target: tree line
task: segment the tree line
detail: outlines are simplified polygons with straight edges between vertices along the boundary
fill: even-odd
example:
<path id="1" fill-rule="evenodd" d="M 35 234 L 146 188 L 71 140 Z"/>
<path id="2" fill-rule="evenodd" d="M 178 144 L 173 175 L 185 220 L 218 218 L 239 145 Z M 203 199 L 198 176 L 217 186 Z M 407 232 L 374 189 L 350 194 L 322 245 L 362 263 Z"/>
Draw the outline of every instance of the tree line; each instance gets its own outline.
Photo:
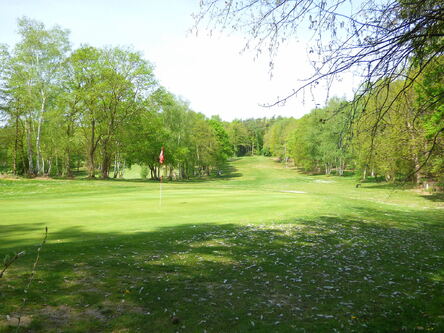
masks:
<path id="1" fill-rule="evenodd" d="M 334 98 L 330 99 L 325 107 L 315 109 L 299 119 L 287 118 L 276 121 L 270 128 L 265 137 L 265 146 L 272 154 L 283 161 L 291 158 L 296 166 L 308 172 L 343 175 L 346 170 L 354 172 L 362 179 L 371 177 L 388 181 L 411 181 L 419 185 L 425 181 L 434 181 L 444 185 L 444 139 L 442 134 L 442 103 L 429 103 L 436 95 L 435 89 L 443 89 L 443 76 L 437 77 L 438 73 L 443 73 L 444 62 L 440 62 L 437 67 L 423 73 L 423 76 L 406 90 L 404 81 L 397 81 L 389 85 L 384 94 L 379 91 L 367 93 L 358 103 Z M 426 98 L 427 104 L 422 103 Z"/>
<path id="2" fill-rule="evenodd" d="M 139 52 L 125 48 L 98 48 L 86 45 L 73 50 L 70 45 L 68 32 L 57 26 L 49 29 L 39 22 L 24 18 L 18 21 L 20 40 L 12 49 L 6 45 L 0 46 L 0 112 L 2 117 L 0 129 L 0 167 L 2 171 L 20 175 L 36 176 L 43 175 L 73 177 L 73 170 L 86 169 L 88 177 L 122 177 L 124 169 L 134 164 L 141 164 L 144 175 L 157 180 L 160 176 L 159 154 L 161 147 L 165 147 L 165 173 L 172 178 L 186 178 L 198 175 L 207 175 L 223 166 L 227 159 L 234 156 L 255 155 L 275 156 L 286 162 L 291 159 L 296 166 L 308 172 L 343 175 L 346 170 L 354 171 L 362 177 L 382 177 L 389 181 L 406 178 L 420 184 L 424 178 L 439 180 L 444 170 L 444 142 L 442 135 L 444 80 L 444 59 L 438 56 L 413 81 L 408 79 L 386 82 L 382 79 L 364 89 L 359 99 L 350 102 L 336 98 L 330 99 L 325 107 L 316 109 L 299 119 L 290 118 L 252 119 L 225 122 L 216 116 L 210 119 L 190 109 L 188 104 L 158 84 L 153 73 L 153 67 Z"/>
<path id="3" fill-rule="evenodd" d="M 177 169 L 177 177 L 185 178 L 196 174 L 209 173 L 212 168 L 218 168 L 232 153 L 232 148 L 220 119 L 210 119 L 190 109 L 188 103 L 175 96 L 159 85 L 153 73 L 153 67 L 140 53 L 128 48 L 111 47 L 100 48 L 84 45 L 74 50 L 70 47 L 69 32 L 59 27 L 46 28 L 42 23 L 22 17 L 18 22 L 20 40 L 12 49 L 6 45 L 0 45 L 0 110 L 2 118 L 0 129 L 0 168 L 13 174 L 33 176 L 50 175 L 72 177 L 74 169 L 86 166 L 88 177 L 93 178 L 99 175 L 104 178 L 121 176 L 125 167 L 137 163 L 149 168 L 152 179 L 160 176 L 158 157 L 161 147 L 165 147 L 165 165 L 170 175 Z"/>
<path id="4" fill-rule="evenodd" d="M 442 173 L 442 145 L 444 130 L 444 72 L 443 67 L 444 45 L 444 2 L 428 0 L 395 0 L 346 2 L 338 0 L 265 1 L 245 0 L 202 0 L 198 11 L 195 15 L 196 31 L 208 26 L 225 30 L 240 31 L 248 36 L 245 47 L 256 50 L 258 55 L 268 51 L 271 70 L 282 45 L 288 41 L 310 33 L 307 50 L 313 72 L 290 91 L 270 105 L 277 105 L 309 89 L 314 89 L 322 80 L 328 87 L 344 73 L 352 71 L 361 81 L 349 112 L 330 111 L 334 106 L 330 104 L 322 110 L 317 110 L 297 121 L 287 120 L 275 125 L 274 131 L 285 130 L 285 138 L 271 134 L 277 140 L 272 140 L 270 147 L 278 155 L 293 156 L 296 163 L 308 170 L 323 170 L 327 173 L 337 170 L 340 174 L 344 167 L 356 169 L 365 178 L 369 174 L 381 175 L 387 179 L 412 179 L 418 183 L 425 177 L 439 178 Z M 351 103 L 344 103 L 343 108 L 348 109 Z M 333 114 L 338 115 L 337 119 L 330 120 Z M 278 137 L 281 143 L 277 145 Z"/>

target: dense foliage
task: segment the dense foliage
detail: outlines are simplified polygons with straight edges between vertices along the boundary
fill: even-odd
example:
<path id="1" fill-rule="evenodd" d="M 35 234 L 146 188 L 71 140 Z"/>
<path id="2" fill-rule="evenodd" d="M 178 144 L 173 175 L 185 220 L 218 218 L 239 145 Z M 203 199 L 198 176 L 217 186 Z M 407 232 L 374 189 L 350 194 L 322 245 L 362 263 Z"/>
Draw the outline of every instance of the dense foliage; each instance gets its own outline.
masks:
<path id="1" fill-rule="evenodd" d="M 383 178 L 388 181 L 411 180 L 418 184 L 425 182 L 436 181 L 443 183 L 444 165 L 444 138 L 440 135 L 442 125 L 437 117 L 435 109 L 418 111 L 423 106 L 421 99 L 427 86 L 424 78 L 421 85 L 416 84 L 403 92 L 402 97 L 395 98 L 403 88 L 404 82 L 399 81 L 392 84 L 384 96 L 370 93 L 363 104 L 357 111 L 351 102 L 332 98 L 325 107 L 316 109 L 299 119 L 281 119 L 275 122 L 265 136 L 265 144 L 273 155 L 283 160 L 292 158 L 295 165 L 309 172 L 343 175 L 346 169 L 353 171 L 364 180 L 369 176 Z M 384 113 L 384 118 L 378 118 L 382 108 Z M 444 104 L 437 102 L 437 110 Z M 351 122 L 352 117 L 356 118 Z"/>
<path id="2" fill-rule="evenodd" d="M 160 172 L 158 157 L 162 146 L 165 146 L 165 162 L 163 172 L 172 177 L 187 177 L 197 174 L 209 173 L 212 168 L 219 168 L 232 154 L 231 145 L 224 127 L 219 119 L 209 119 L 191 110 L 187 104 L 159 86 L 153 74 L 153 67 L 140 53 L 124 48 L 97 48 L 85 45 L 71 51 L 67 32 L 58 27 L 47 29 L 42 23 L 22 18 L 19 22 L 20 41 L 11 49 L 5 45 L 1 47 L 1 89 L 0 104 L 3 121 L 0 131 L 1 148 L 0 157 L 2 169 L 19 175 L 45 175 L 72 176 L 73 169 L 85 165 L 89 177 L 94 178 L 98 172 L 104 178 L 110 177 L 111 170 L 117 178 L 126 166 L 137 163 L 149 168 L 152 178 L 159 178 Z"/>
<path id="3" fill-rule="evenodd" d="M 187 103 L 174 96 L 156 82 L 152 65 L 137 52 L 122 48 L 97 48 L 84 45 L 77 49 L 71 50 L 67 32 L 58 27 L 47 29 L 42 23 L 22 18 L 19 22 L 20 41 L 11 49 L 5 45 L 0 48 L 0 109 L 3 120 L 0 130 L 0 166 L 3 171 L 21 175 L 46 175 L 71 177 L 75 169 L 84 168 L 91 179 L 99 175 L 104 178 L 122 176 L 125 168 L 133 164 L 142 165 L 142 176 L 157 179 L 163 174 L 171 178 L 180 179 L 198 175 L 209 175 L 212 170 L 220 170 L 227 159 L 233 156 L 256 155 L 275 156 L 286 163 L 292 160 L 296 166 L 308 172 L 343 175 L 346 170 L 354 171 L 364 179 L 369 176 L 384 178 L 388 181 L 411 180 L 419 184 L 431 180 L 443 181 L 440 177 L 444 172 L 444 141 L 442 135 L 444 128 L 443 57 L 433 57 L 425 69 L 417 65 L 416 79 L 382 79 L 363 89 L 359 99 L 351 102 L 334 98 L 329 101 L 325 107 L 316 109 L 299 119 L 285 118 L 235 120 L 227 123 L 216 116 L 209 119 L 203 115 L 192 111 Z M 161 168 L 158 158 L 162 145 L 165 149 L 165 165 Z M 418 58 L 412 58 L 413 65 Z"/>

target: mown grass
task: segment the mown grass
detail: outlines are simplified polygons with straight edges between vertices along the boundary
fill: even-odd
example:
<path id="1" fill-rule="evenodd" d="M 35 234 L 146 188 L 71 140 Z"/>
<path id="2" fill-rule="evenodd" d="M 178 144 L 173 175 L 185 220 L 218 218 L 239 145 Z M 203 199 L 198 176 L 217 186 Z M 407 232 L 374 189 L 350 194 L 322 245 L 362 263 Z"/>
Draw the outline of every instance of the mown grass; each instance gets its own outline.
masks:
<path id="1" fill-rule="evenodd" d="M 412 191 L 393 190 L 379 184 L 364 184 L 362 188 L 355 188 L 353 178 L 302 175 L 269 159 L 257 157 L 235 160 L 223 177 L 196 181 L 164 184 L 162 206 L 159 205 L 159 184 L 147 181 L 25 180 L 0 180 L 0 256 L 26 249 L 26 255 L 18 260 L 0 281 L 0 331 L 15 331 L 5 316 L 17 317 L 39 242 L 46 224 L 50 232 L 47 244 L 42 251 L 37 273 L 21 313 L 28 321 L 20 331 L 66 332 L 335 332 L 444 331 L 444 205 L 439 196 L 422 196 Z"/>

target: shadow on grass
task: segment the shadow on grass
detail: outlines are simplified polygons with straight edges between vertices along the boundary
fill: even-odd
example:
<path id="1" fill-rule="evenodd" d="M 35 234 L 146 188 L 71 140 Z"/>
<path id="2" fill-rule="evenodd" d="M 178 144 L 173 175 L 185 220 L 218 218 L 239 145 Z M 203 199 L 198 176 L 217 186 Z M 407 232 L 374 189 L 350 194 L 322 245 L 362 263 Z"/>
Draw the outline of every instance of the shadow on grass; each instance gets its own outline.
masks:
<path id="1" fill-rule="evenodd" d="M 432 193 L 434 194 L 426 195 L 422 195 L 422 197 L 428 200 L 435 202 L 444 202 L 444 193 Z"/>
<path id="2" fill-rule="evenodd" d="M 15 247 L 18 253 L 21 249 L 16 247 L 18 245 L 25 244 L 29 244 L 29 238 L 23 237 L 23 234 L 33 236 L 38 235 L 45 227 L 45 223 L 30 223 L 26 224 L 18 224 L 0 225 L 0 261 L 3 257 L 1 256 L 2 248 Z"/>
<path id="3" fill-rule="evenodd" d="M 269 332 L 307 331 L 311 332 L 352 331 L 389 332 L 402 330 L 413 331 L 417 326 L 438 331 L 443 330 L 444 284 L 442 215 L 390 212 L 398 222 L 398 227 L 374 222 L 384 215 L 384 211 L 376 211 L 364 221 L 349 217 L 321 216 L 315 219 L 300 219 L 280 224 L 254 225 L 227 224 L 223 225 L 201 224 L 170 227 L 151 232 L 126 233 L 93 233 L 77 227 L 50 234 L 50 241 L 43 249 L 37 275 L 24 310 L 24 315 L 32 316 L 31 326 L 22 331 L 89 331 L 112 332 L 118 331 L 187 332 L 244 332 L 248 331 Z M 35 248 L 26 248 L 28 255 L 16 264 L 0 285 L 1 296 L 0 313 L 15 316 L 34 258 Z M 21 225 L 13 225 L 0 230 L 6 233 L 20 232 Z M 36 231 L 40 225 L 35 224 L 21 231 Z M 171 316 L 177 316 L 179 323 L 171 323 Z M 357 206 L 364 216 L 371 213 Z M 420 224 L 423 218 L 428 219 L 429 224 Z"/>
<path id="4" fill-rule="evenodd" d="M 396 226 L 397 229 L 401 229 L 420 230 L 426 230 L 429 232 L 440 232 L 444 234 L 444 212 L 439 210 L 415 211 L 414 213 L 410 211 L 373 209 L 369 207 L 357 206 L 352 208 L 367 220 L 377 221 L 382 224 L 391 227 Z"/>
<path id="5" fill-rule="evenodd" d="M 237 168 L 229 164 L 225 164 L 221 169 L 222 173 L 218 176 L 217 172 L 213 172 L 210 176 L 197 176 L 186 179 L 174 180 L 170 180 L 165 176 L 163 182 L 168 183 L 168 182 L 179 183 L 201 183 L 222 180 L 232 180 L 230 179 L 241 177 L 242 173 L 238 172 Z M 137 183 L 158 183 L 160 180 L 153 179 L 133 178 L 135 179 L 116 178 L 112 178 L 105 179 L 98 177 L 92 179 L 85 176 L 86 177 L 77 177 L 72 180 L 78 180 L 85 181 L 83 180 L 100 181 L 120 182 Z"/>
<path id="6" fill-rule="evenodd" d="M 366 189 L 381 190 L 386 190 L 401 191 L 413 189 L 416 187 L 411 183 L 403 183 L 399 182 L 399 183 L 378 182 L 370 182 L 364 181 L 366 182 L 359 182 L 361 183 L 361 187 Z"/>

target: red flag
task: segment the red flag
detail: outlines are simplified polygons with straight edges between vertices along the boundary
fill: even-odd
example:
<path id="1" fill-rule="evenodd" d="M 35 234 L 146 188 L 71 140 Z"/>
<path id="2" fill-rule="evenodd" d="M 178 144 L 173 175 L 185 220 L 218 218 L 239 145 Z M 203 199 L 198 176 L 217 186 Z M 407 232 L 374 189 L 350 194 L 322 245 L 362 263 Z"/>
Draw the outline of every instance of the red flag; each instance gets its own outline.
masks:
<path id="1" fill-rule="evenodd" d="M 159 160 L 160 164 L 163 164 L 164 162 L 164 148 L 162 145 L 161 151 L 159 156 Z"/>

